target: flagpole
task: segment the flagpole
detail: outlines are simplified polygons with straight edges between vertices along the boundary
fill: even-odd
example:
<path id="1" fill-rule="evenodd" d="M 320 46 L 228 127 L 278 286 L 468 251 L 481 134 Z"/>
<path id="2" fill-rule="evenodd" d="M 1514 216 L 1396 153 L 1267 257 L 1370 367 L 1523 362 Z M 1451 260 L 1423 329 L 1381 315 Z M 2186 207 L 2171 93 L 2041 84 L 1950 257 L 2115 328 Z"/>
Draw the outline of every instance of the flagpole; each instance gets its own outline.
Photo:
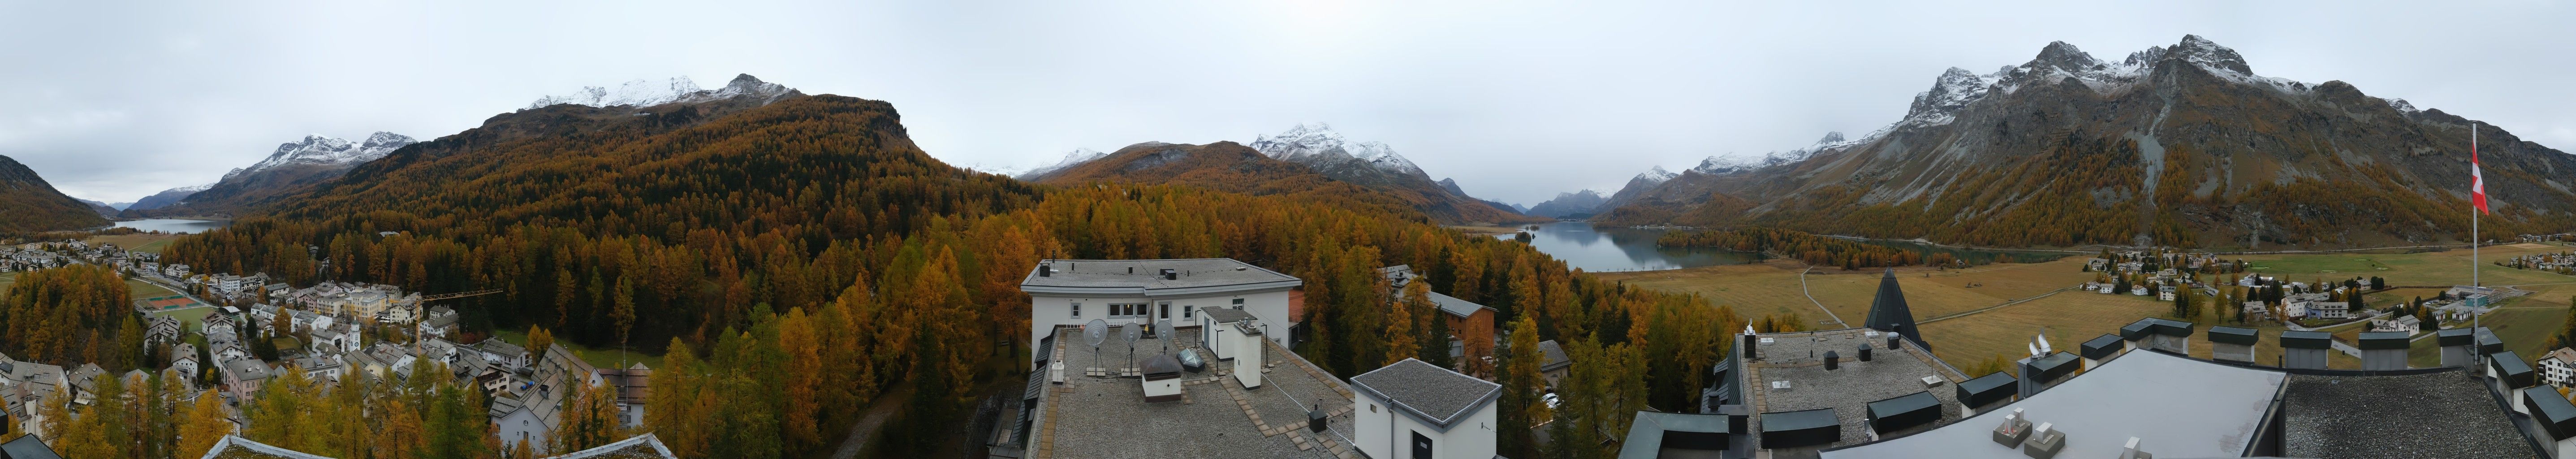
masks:
<path id="1" fill-rule="evenodd" d="M 2480 238 L 2478 227 L 2480 209 L 2473 205 L 2471 210 L 2473 223 L 2471 236 L 2472 254 L 2472 287 L 2484 287 L 2479 280 L 2479 259 L 2478 255 Z M 2476 145 L 2477 123 L 2473 121 L 2471 126 L 2472 135 L 2473 175 L 2478 175 L 2476 170 Z M 2482 184 L 2473 183 L 2473 187 L 2480 187 L 2477 191 L 2482 193 Z M 2482 177 L 2472 177 L 2476 181 L 2482 181 Z"/>

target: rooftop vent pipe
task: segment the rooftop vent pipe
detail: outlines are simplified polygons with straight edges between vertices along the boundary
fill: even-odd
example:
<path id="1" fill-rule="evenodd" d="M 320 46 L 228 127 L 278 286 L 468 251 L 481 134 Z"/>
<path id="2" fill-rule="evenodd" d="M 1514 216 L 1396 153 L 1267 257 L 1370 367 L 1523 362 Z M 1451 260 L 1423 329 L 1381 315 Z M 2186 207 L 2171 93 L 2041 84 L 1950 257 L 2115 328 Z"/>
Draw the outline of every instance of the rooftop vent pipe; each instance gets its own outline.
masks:
<path id="1" fill-rule="evenodd" d="M 1857 359 L 1861 362 L 1869 362 L 1872 358 L 1872 349 L 1864 343 L 1858 346 L 1857 351 Z"/>
<path id="2" fill-rule="evenodd" d="M 1839 356 L 1836 351 L 1827 350 L 1824 354 L 1823 358 L 1824 364 L 1824 370 L 1831 371 L 1838 369 L 1838 362 Z"/>

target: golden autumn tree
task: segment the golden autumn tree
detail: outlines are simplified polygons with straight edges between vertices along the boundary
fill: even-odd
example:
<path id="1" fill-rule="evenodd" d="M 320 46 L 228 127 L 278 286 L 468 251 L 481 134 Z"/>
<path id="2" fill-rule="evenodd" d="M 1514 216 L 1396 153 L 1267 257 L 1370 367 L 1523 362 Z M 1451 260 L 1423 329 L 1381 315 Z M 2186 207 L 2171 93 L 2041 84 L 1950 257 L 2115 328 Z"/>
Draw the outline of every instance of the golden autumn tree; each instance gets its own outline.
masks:
<path id="1" fill-rule="evenodd" d="M 201 457 L 223 437 L 231 433 L 233 426 L 226 416 L 222 406 L 221 397 L 212 390 L 207 390 L 198 394 L 179 433 L 178 443 L 174 451 L 176 457 Z"/>

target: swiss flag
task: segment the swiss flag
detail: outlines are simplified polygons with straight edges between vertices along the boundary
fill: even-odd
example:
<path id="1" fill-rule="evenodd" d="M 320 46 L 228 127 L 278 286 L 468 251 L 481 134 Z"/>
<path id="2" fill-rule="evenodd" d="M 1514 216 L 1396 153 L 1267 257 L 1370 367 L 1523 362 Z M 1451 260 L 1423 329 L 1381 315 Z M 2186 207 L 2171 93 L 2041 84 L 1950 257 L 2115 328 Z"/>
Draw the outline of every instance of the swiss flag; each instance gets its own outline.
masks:
<path id="1" fill-rule="evenodd" d="M 2473 140 L 2472 147 L 2472 198 L 2474 206 L 2483 214 L 2491 214 L 2486 193 L 2484 192 L 2482 176 L 2476 151 L 2476 145 Z"/>

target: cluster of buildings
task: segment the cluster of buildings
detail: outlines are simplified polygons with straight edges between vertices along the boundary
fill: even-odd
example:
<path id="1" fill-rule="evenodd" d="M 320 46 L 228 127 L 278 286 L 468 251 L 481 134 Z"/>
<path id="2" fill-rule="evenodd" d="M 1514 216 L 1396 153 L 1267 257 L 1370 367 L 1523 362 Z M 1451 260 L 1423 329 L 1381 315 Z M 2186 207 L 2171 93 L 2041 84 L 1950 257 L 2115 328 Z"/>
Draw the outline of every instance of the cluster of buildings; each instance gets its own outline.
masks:
<path id="1" fill-rule="evenodd" d="M 237 427 L 245 423 L 238 409 L 273 379 L 293 370 L 328 386 L 361 372 L 384 378 L 447 377 L 487 390 L 493 403 L 488 414 L 506 442 L 524 441 L 541 453 L 560 420 L 562 403 L 585 385 L 604 385 L 618 395 L 619 415 L 628 427 L 641 425 L 651 369 L 640 363 L 621 368 L 598 368 L 559 345 L 532 351 L 496 338 L 458 344 L 460 315 L 446 306 L 425 306 L 424 296 L 391 285 L 327 282 L 300 289 L 273 282 L 264 274 L 194 273 L 185 264 L 161 264 L 155 254 L 71 241 L 0 247 L 0 269 L 39 269 L 73 263 L 101 264 L 187 286 L 247 307 L 221 306 L 190 330 L 179 319 L 157 315 L 146 318 L 146 348 L 167 355 L 165 372 L 185 382 L 209 374 Z M 73 369 L 0 357 L 0 398 L 6 398 L 6 417 L 26 431 L 40 430 L 41 409 L 59 386 L 74 398 L 67 402 L 75 414 L 97 397 L 91 391 L 104 371 L 92 363 Z M 304 346 L 279 350 L 274 361 L 256 354 L 251 340 L 295 335 Z M 231 457 L 310 457 L 265 453 L 268 447 L 236 438 Z M 634 455 L 637 443 L 623 453 L 575 452 L 560 457 L 669 457 L 665 449 L 661 455 Z M 415 363 L 437 363 L 448 375 L 415 375 Z M 202 351 L 184 338 L 191 332 L 205 337 Z M 378 330 L 398 330 L 409 338 L 378 336 Z M 661 448 L 649 435 L 632 441 L 651 442 L 650 451 Z M 163 309 L 140 303 L 137 309 L 147 312 Z M 127 375 L 141 381 L 146 375 L 139 371 Z"/>
<path id="2" fill-rule="evenodd" d="M 2187 289 L 2206 289 L 2193 275 L 2198 273 L 2232 271 L 2232 262 L 2220 260 L 2213 255 L 2204 253 L 2154 252 L 2142 251 L 2109 252 L 2107 257 L 2093 257 L 2086 260 L 2086 271 L 2102 273 L 2097 280 L 2080 285 L 2081 289 L 2101 294 L 2126 294 L 2138 296 L 2155 295 L 2161 300 L 2168 301 Z"/>
<path id="3" fill-rule="evenodd" d="M 2517 256 L 2500 261 L 2504 266 L 2522 269 L 2528 269 L 2562 273 L 2568 273 L 2576 270 L 2576 252 L 2561 252 L 2559 253 L 2548 253 Z"/>

